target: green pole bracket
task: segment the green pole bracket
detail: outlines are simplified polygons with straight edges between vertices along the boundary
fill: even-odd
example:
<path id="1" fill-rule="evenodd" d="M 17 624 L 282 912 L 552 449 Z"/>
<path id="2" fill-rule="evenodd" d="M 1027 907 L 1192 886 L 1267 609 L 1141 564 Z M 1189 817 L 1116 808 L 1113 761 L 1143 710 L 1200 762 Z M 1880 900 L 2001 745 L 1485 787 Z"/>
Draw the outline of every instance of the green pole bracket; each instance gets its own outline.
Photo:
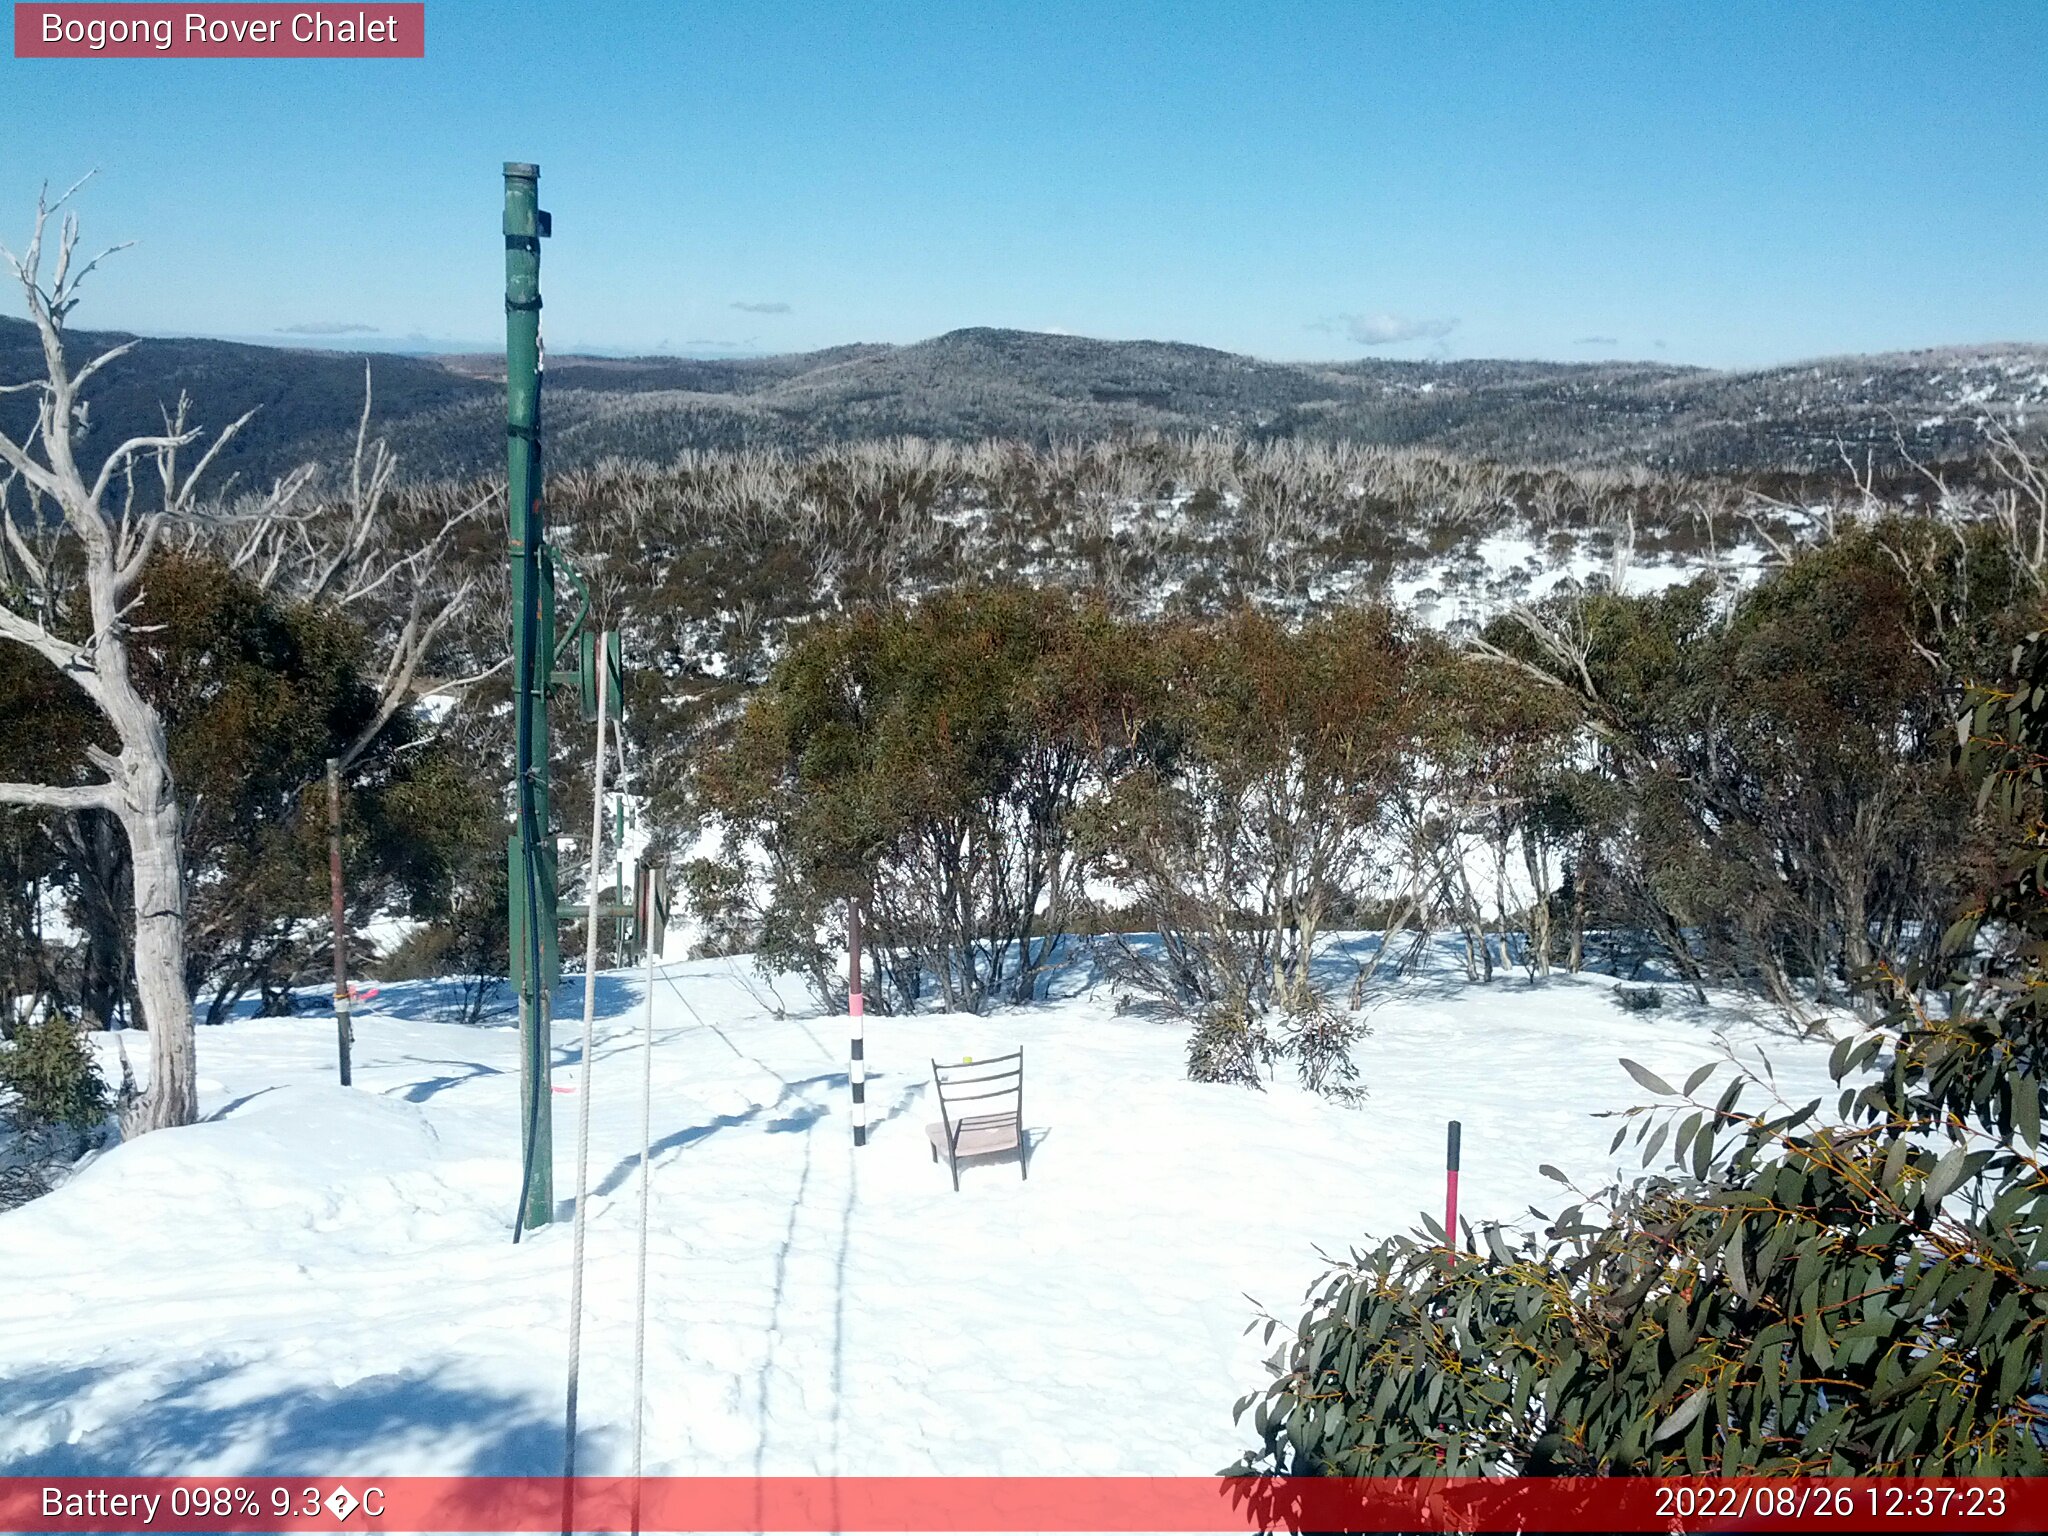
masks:
<path id="1" fill-rule="evenodd" d="M 588 624 L 592 611 L 592 601 L 588 584 L 573 564 L 558 552 L 554 552 L 555 569 L 575 590 L 579 599 L 578 609 L 567 630 L 557 637 L 551 663 L 556 669 L 561 667 L 571 647 L 584 635 L 588 633 Z"/>
<path id="2" fill-rule="evenodd" d="M 586 629 L 578 638 L 578 668 L 576 674 L 582 716 L 587 721 L 595 721 L 597 713 L 598 682 L 597 667 L 597 638 Z M 623 679 L 622 656 L 619 633 L 609 630 L 605 635 L 606 694 L 615 706 L 622 697 Z"/>

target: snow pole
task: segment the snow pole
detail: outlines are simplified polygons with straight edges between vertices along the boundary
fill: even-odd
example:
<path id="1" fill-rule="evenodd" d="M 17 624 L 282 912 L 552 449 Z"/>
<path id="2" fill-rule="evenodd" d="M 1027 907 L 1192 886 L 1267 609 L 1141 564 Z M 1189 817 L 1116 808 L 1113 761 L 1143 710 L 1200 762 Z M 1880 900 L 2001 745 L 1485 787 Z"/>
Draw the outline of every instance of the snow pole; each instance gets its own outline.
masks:
<path id="1" fill-rule="evenodd" d="M 853 1125 L 853 1143 L 856 1147 L 865 1146 L 867 1132 L 865 1100 L 864 1029 L 864 1004 L 862 982 L 860 907 L 857 899 L 849 899 L 849 969 L 850 1081 Z"/>
<path id="2" fill-rule="evenodd" d="M 575 1475 L 582 1305 L 588 1189 L 589 1143 L 594 1028 L 599 950 L 600 884 L 606 807 L 603 795 L 610 668 L 599 666 L 596 681 L 596 750 L 594 758 L 591 838 L 587 887 L 585 968 L 578 1113 L 576 1203 L 574 1216 L 564 1451 L 564 1531 L 573 1530 L 573 1495 Z"/>
<path id="3" fill-rule="evenodd" d="M 346 924 L 341 842 L 341 812 L 338 758 L 328 757 L 325 764 L 326 774 L 334 989 L 333 1007 L 336 1024 L 340 1086 L 352 1085 L 351 1049 L 352 1043 L 351 997 L 347 981 L 345 932 Z"/>
<path id="4" fill-rule="evenodd" d="M 1459 1249 L 1457 1219 L 1458 1190 L 1461 1152 L 1461 1123 L 1452 1119 L 1448 1124 L 1447 1146 L 1445 1231 L 1448 1250 L 1454 1257 Z"/>

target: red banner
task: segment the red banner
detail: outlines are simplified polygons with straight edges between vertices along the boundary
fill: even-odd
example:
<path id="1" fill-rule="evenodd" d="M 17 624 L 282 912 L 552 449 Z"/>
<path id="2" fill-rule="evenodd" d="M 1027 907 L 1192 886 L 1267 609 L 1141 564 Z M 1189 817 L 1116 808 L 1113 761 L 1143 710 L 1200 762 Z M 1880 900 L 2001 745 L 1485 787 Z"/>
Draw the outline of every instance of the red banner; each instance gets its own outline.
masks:
<path id="1" fill-rule="evenodd" d="M 16 58 L 423 58 L 425 53 L 425 3 L 375 3 L 366 4 L 205 3 L 186 5 L 154 3 L 66 3 L 14 5 Z"/>
<path id="2" fill-rule="evenodd" d="M 0 1529 L 9 1532 L 624 1532 L 1213 1532 L 1280 1531 L 1427 1532 L 2048 1531 L 2048 1480 L 1800 1479 L 1405 1479 L 1046 1477 L 813 1477 L 597 1478 L 221 1478 L 0 1478 Z"/>

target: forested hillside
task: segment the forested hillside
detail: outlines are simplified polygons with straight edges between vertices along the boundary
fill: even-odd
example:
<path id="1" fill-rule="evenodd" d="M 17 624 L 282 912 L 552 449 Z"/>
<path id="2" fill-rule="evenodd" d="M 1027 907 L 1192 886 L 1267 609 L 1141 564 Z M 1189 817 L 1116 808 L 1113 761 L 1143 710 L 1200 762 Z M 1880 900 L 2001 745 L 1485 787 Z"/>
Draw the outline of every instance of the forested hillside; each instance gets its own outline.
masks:
<path id="1" fill-rule="evenodd" d="M 215 431 L 252 409 L 256 412 L 223 455 L 219 466 L 246 486 L 261 486 L 305 463 L 344 463 L 362 404 L 365 357 L 340 352 L 266 347 L 207 339 L 137 338 L 121 332 L 66 331 L 67 353 L 75 365 L 127 340 L 137 342 L 133 350 L 94 376 L 83 452 L 91 459 L 129 435 L 159 431 L 182 393 L 190 397 L 192 422 Z M 436 443 L 435 422 L 468 403 L 479 408 L 503 394 L 452 373 L 435 360 L 382 353 L 371 359 L 380 419 L 405 426 L 418 474 L 454 462 Z M 28 322 L 0 315 L 0 388 L 42 377 L 44 360 L 37 334 Z M 0 430 L 19 439 L 35 415 L 32 394 L 0 394 Z"/>
<path id="2" fill-rule="evenodd" d="M 662 461 L 685 449 L 810 449 L 901 434 L 964 443 L 993 438 L 1039 444 L 1163 433 L 1431 448 L 1512 463 L 1639 467 L 1693 473 L 1808 473 L 1837 467 L 1838 454 L 1907 443 L 1916 458 L 1945 461 L 1969 453 L 1979 419 L 2010 421 L 2048 401 L 2048 347 L 2019 345 L 1946 349 L 1729 372 L 1657 364 L 1452 361 L 1272 362 L 1185 344 L 969 328 L 910 345 L 853 345 L 804 354 L 735 359 L 551 357 L 547 366 L 551 464 L 564 468 L 618 457 Z M 101 377 L 95 430 L 110 436 L 157 426 L 161 404 L 189 391 L 198 421 L 214 426 L 261 407 L 222 463 L 253 483 L 344 455 L 360 401 L 361 355 L 148 337 Z M 488 473 L 501 459 L 501 358 L 372 356 L 379 415 L 414 479 Z M 0 383 L 32 376 L 41 359 L 26 325 L 0 318 Z M 22 400 L 0 398 L 0 427 L 21 427 Z M 122 338 L 81 332 L 71 336 L 81 353 Z"/>

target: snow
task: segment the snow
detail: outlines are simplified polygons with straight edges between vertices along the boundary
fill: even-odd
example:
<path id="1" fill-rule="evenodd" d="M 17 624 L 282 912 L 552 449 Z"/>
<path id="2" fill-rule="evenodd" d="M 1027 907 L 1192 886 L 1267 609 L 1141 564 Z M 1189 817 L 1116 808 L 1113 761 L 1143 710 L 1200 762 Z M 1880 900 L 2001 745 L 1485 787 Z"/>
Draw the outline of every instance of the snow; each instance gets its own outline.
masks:
<path id="1" fill-rule="evenodd" d="M 1535 1170 L 1548 1160 L 1591 1187 L 1612 1172 L 1609 1111 L 1643 1100 L 1616 1060 L 1627 1054 L 1669 1078 L 1767 1036 L 1732 998 L 1625 1014 L 1603 976 L 1465 983 L 1447 940 L 1381 1004 L 1357 1056 L 1371 1097 L 1349 1110 L 1278 1082 L 1265 1092 L 1185 1081 L 1181 1030 L 1116 1011 L 1107 989 L 1077 974 L 1060 1001 L 991 1015 L 868 1019 L 870 1145 L 850 1146 L 843 1019 L 771 1012 L 776 997 L 741 960 L 665 966 L 657 983 L 647 1470 L 656 1473 L 1210 1473 L 1245 1446 L 1230 1405 L 1266 1380 L 1252 1297 L 1290 1322 L 1322 1259 L 1440 1208 L 1445 1121 L 1464 1123 L 1461 1210 L 1471 1219 L 1557 1210 L 1564 1194 Z M 327 1017 L 236 1018 L 199 1039 L 203 1123 L 113 1148 L 45 1197 L 0 1217 L 0 1473 L 365 1474 L 549 1472 L 559 1468 L 577 1092 L 594 1086 L 580 1464 L 592 1473 L 622 1469 L 629 1435 L 641 973 L 603 973 L 593 1085 L 579 1064 L 580 978 L 565 981 L 556 1034 L 556 1223 L 509 1242 L 518 1171 L 516 1030 L 444 1023 L 436 983 L 388 984 L 359 1015 L 353 1089 L 336 1086 Z M 1027 1183 L 1012 1159 L 965 1165 L 958 1194 L 925 1145 L 930 1058 L 992 1054 L 1023 1044 L 1033 1154 Z M 1769 1036 L 1768 1050 L 1795 1103 L 1824 1090 L 1825 1046 Z"/>
<path id="2" fill-rule="evenodd" d="M 1529 529 L 1513 528 L 1478 535 L 1447 555 L 1399 561 L 1387 586 L 1387 597 L 1426 624 L 1441 627 L 1457 622 L 1480 626 L 1515 602 L 1538 603 L 1569 584 L 1584 587 L 1599 579 L 1629 596 L 1651 595 L 1711 573 L 1742 585 L 1753 583 L 1762 573 L 1766 551 L 1755 543 L 1740 539 L 1710 555 L 1693 551 L 1677 557 L 1658 558 L 1629 548 L 1619 562 L 1613 553 L 1595 553 L 1591 536 L 1573 535 L 1568 553 L 1547 549 L 1547 538 Z"/>
<path id="3" fill-rule="evenodd" d="M 384 912 L 370 919 L 358 931 L 373 953 L 380 956 L 389 956 L 411 936 L 427 925 L 422 922 L 400 914 Z"/>

